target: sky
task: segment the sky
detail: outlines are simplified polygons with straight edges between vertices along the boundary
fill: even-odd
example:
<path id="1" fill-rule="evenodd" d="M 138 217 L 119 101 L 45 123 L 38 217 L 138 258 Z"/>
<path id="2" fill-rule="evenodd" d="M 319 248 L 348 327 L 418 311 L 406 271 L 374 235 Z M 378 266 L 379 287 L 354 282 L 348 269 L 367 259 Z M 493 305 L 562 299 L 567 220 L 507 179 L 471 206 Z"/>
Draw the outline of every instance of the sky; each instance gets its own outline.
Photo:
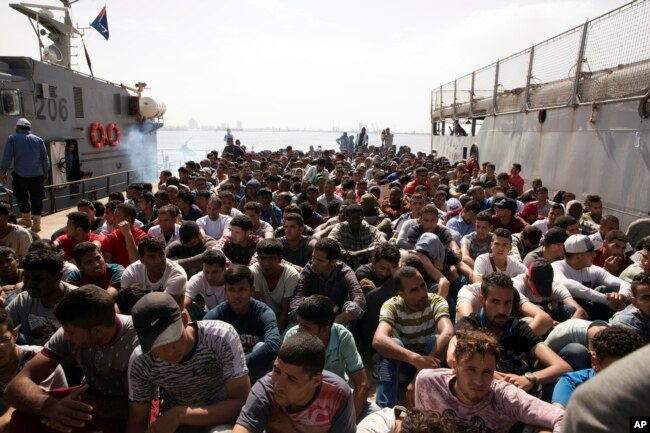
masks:
<path id="1" fill-rule="evenodd" d="M 612 0 L 552 1 L 508 1 L 370 0 L 324 1 L 302 0 L 204 0 L 170 1 L 83 0 L 73 5 L 73 22 L 86 28 L 106 3 L 110 37 L 107 42 L 95 29 L 86 30 L 84 39 L 92 61 L 95 76 L 114 82 L 130 85 L 142 80 L 148 84 L 146 95 L 164 101 L 167 107 L 166 125 L 186 125 L 191 117 L 201 125 L 235 124 L 240 119 L 245 128 L 269 127 L 303 129 L 356 129 L 360 123 L 376 128 L 390 127 L 394 131 L 430 132 L 430 98 L 432 89 L 583 23 L 623 4 Z M 8 7 L 9 1 L 2 0 L 0 6 L 0 55 L 21 55 L 39 59 L 38 44 L 27 18 Z M 88 72 L 81 50 L 77 70 Z"/>

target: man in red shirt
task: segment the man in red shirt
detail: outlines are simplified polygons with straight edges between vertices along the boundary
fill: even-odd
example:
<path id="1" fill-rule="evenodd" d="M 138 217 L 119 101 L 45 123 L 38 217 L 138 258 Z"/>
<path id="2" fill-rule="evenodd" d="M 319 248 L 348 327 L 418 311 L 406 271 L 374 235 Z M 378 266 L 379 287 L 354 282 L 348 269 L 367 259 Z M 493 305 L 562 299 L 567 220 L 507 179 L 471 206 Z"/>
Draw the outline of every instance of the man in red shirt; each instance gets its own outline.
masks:
<path id="1" fill-rule="evenodd" d="M 115 229 L 103 239 L 101 246 L 101 250 L 107 263 L 116 263 L 125 268 L 131 264 L 139 260 L 137 246 L 141 239 L 147 236 L 145 232 L 133 226 L 136 216 L 136 212 L 134 207 L 127 204 L 121 203 L 116 206 L 114 214 L 114 223 Z"/>
<path id="2" fill-rule="evenodd" d="M 522 171 L 522 166 L 516 163 L 512 165 L 509 176 L 509 183 L 512 187 L 516 188 L 519 196 L 523 195 L 524 179 L 518 174 Z"/>
<path id="3" fill-rule="evenodd" d="M 631 263 L 624 253 L 627 245 L 627 237 L 621 230 L 610 230 L 605 237 L 602 247 L 595 251 L 593 265 L 598 266 L 603 268 L 613 275 L 619 277 L 622 271 L 626 269 Z"/>
<path id="4" fill-rule="evenodd" d="M 66 234 L 59 236 L 55 241 L 63 250 L 66 261 L 73 261 L 73 249 L 78 243 L 85 242 L 92 242 L 100 248 L 104 237 L 96 234 L 90 231 L 91 226 L 90 217 L 86 213 L 77 211 L 67 214 L 67 223 L 65 229 Z"/>
<path id="5" fill-rule="evenodd" d="M 409 196 L 415 193 L 416 186 L 422 185 L 426 186 L 427 190 L 429 190 L 428 175 L 428 169 L 425 167 L 418 167 L 415 172 L 415 180 L 409 182 L 404 190 L 404 194 L 409 195 Z"/>

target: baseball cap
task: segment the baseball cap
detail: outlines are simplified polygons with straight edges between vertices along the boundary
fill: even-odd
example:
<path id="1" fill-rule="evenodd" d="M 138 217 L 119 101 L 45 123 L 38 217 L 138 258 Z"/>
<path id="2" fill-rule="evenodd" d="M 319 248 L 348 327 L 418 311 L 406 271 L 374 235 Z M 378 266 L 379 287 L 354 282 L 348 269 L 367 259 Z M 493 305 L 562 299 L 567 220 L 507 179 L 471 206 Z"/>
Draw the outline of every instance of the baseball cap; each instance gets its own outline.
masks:
<path id="1" fill-rule="evenodd" d="M 462 205 L 460 201 L 456 198 L 452 197 L 447 202 L 447 209 L 449 212 L 456 213 L 460 212 L 462 209 Z"/>
<path id="2" fill-rule="evenodd" d="M 19 118 L 16 123 L 16 127 L 17 126 L 28 128 L 31 128 L 31 123 L 25 118 Z"/>
<path id="3" fill-rule="evenodd" d="M 174 342 L 180 339 L 184 330 L 184 325 L 182 321 L 180 308 L 174 299 L 168 294 L 161 292 L 152 292 L 142 297 L 134 306 L 132 310 L 132 319 L 143 353 L 147 353 L 157 347 Z"/>
<path id="4" fill-rule="evenodd" d="M 588 236 L 578 234 L 578 235 L 570 235 L 564 243 L 565 249 L 567 253 L 576 253 L 593 252 L 595 248 L 592 242 Z"/>
<path id="5" fill-rule="evenodd" d="M 549 298 L 552 293 L 552 286 L 554 275 L 553 269 L 550 263 L 547 260 L 539 259 L 530 264 L 528 271 L 529 284 L 533 293 L 537 296 L 544 298 Z"/>
<path id="6" fill-rule="evenodd" d="M 537 204 L 533 202 L 529 202 L 524 205 L 524 206 L 521 212 L 520 211 L 520 216 L 526 216 L 531 215 L 538 216 L 539 213 Z"/>
<path id="7" fill-rule="evenodd" d="M 431 233 L 423 233 L 418 239 L 415 247 L 415 251 L 427 254 L 430 259 L 438 261 L 443 263 L 445 256 L 445 250 L 443 245 L 439 238 L 435 234 Z"/>
<path id="8" fill-rule="evenodd" d="M 510 198 L 504 198 L 495 204 L 495 208 L 496 207 L 500 209 L 506 209 L 510 210 L 513 214 L 516 213 L 517 209 L 517 205 L 516 201 Z"/>
<path id="9" fill-rule="evenodd" d="M 544 245 L 546 246 L 556 244 L 564 244 L 568 237 L 568 235 L 564 229 L 555 227 L 548 230 L 544 237 Z"/>

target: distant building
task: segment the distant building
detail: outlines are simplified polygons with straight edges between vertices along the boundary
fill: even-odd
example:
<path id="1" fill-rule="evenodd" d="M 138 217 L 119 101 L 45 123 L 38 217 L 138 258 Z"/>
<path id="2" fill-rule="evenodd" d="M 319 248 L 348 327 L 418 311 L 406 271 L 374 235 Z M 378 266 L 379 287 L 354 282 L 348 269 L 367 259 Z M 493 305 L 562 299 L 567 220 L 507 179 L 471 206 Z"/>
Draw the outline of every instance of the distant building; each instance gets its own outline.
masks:
<path id="1" fill-rule="evenodd" d="M 243 130 L 243 124 L 241 120 L 237 120 L 236 125 L 237 125 L 236 128 L 238 130 Z"/>
<path id="2" fill-rule="evenodd" d="M 192 118 L 190 118 L 188 124 L 189 129 L 198 129 L 198 122 L 196 119 Z"/>

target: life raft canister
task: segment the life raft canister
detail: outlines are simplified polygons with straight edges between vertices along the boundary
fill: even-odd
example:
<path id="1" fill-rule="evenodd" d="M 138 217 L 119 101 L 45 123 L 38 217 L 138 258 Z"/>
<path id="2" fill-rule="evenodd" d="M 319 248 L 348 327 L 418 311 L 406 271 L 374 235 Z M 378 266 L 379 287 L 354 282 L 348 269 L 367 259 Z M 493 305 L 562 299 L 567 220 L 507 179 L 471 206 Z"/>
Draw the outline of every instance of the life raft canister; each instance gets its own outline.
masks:
<path id="1" fill-rule="evenodd" d="M 103 125 L 98 122 L 94 122 L 91 127 L 90 136 L 91 145 L 96 148 L 102 147 L 106 142 L 106 133 Z"/>
<path id="2" fill-rule="evenodd" d="M 121 139 L 121 130 L 119 126 L 115 123 L 110 123 L 112 124 L 109 124 L 107 132 L 108 142 L 111 147 L 118 147 Z"/>

